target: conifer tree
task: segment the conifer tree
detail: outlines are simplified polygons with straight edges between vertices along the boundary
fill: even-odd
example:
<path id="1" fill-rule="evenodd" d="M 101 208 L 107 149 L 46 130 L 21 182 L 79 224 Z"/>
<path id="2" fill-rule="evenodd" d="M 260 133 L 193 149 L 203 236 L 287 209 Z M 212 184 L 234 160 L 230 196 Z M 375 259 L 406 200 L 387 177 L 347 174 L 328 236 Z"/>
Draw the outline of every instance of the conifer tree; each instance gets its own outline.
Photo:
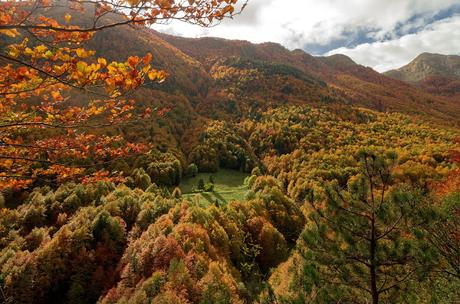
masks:
<path id="1" fill-rule="evenodd" d="M 439 215 L 438 219 L 425 229 L 426 234 L 431 246 L 437 250 L 439 254 L 444 260 L 438 270 L 441 274 L 446 275 L 449 280 L 457 280 L 460 284 L 460 199 L 460 192 L 455 192 L 446 196 L 440 209 Z"/>
<path id="2" fill-rule="evenodd" d="M 392 168 L 396 160 L 396 155 L 390 153 L 384 158 L 368 152 L 362 152 L 359 156 L 362 164 L 360 174 L 350 179 L 346 189 L 341 189 L 336 181 L 325 185 L 325 199 L 320 202 L 311 201 L 312 210 L 311 217 L 312 223 L 302 234 L 300 251 L 305 263 L 299 280 L 305 292 L 299 298 L 300 302 L 317 303 L 371 303 L 376 304 L 380 302 L 393 303 L 405 301 L 411 294 L 411 285 L 414 278 L 420 281 L 436 260 L 435 250 L 430 248 L 420 227 L 431 220 L 427 211 L 422 218 L 416 208 L 423 200 L 423 194 L 420 190 L 406 187 L 396 183 L 392 176 Z"/>
<path id="3" fill-rule="evenodd" d="M 204 180 L 201 178 L 198 180 L 197 188 L 200 190 L 204 190 L 205 186 Z"/>
<path id="4" fill-rule="evenodd" d="M 195 177 L 198 173 L 198 168 L 196 164 L 193 163 L 189 165 L 187 169 L 187 174 L 192 177 Z"/>

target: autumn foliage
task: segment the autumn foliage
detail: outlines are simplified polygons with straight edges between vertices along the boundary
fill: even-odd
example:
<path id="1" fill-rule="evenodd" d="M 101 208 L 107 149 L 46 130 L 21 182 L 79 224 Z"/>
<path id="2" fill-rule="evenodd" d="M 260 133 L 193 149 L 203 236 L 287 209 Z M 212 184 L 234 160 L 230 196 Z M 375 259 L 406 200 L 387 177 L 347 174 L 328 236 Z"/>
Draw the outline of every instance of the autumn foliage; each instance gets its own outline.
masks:
<path id="1" fill-rule="evenodd" d="M 214 0 L 79 1 L 0 1 L 0 228 L 0 303 L 224 303 L 295 304 L 306 303 L 455 303 L 460 296 L 460 219 L 460 152 L 455 105 L 360 66 L 344 56 L 315 57 L 270 43 L 255 45 L 245 42 L 207 38 L 191 39 L 162 35 L 146 27 L 177 19 L 207 27 L 239 13 L 245 2 Z M 223 190 L 221 176 L 229 177 Z"/>
<path id="2" fill-rule="evenodd" d="M 162 82 L 166 76 L 165 72 L 154 68 L 151 64 L 152 55 L 148 52 L 144 57 L 130 56 L 123 62 L 110 62 L 85 48 L 85 43 L 92 39 L 95 33 L 106 29 L 129 24 L 140 27 L 168 21 L 173 19 L 207 26 L 238 13 L 235 9 L 236 0 L 216 1 L 131 1 L 58 1 L 4 1 L 0 3 L 0 30 L 2 50 L 0 54 L 0 147 L 1 189 L 10 188 L 16 189 L 28 187 L 36 182 L 47 183 L 60 183 L 66 180 L 81 179 L 88 168 L 99 166 L 91 179 L 118 178 L 103 171 L 104 165 L 114 159 L 128 156 L 147 150 L 145 145 L 130 143 L 120 136 L 95 133 L 95 129 L 117 125 L 149 117 L 151 110 L 134 111 L 136 101 L 129 95 L 146 82 Z M 72 104 L 70 96 L 77 93 L 87 95 L 87 102 L 80 104 Z M 81 25 L 78 19 L 78 14 L 93 14 L 92 23 Z"/>

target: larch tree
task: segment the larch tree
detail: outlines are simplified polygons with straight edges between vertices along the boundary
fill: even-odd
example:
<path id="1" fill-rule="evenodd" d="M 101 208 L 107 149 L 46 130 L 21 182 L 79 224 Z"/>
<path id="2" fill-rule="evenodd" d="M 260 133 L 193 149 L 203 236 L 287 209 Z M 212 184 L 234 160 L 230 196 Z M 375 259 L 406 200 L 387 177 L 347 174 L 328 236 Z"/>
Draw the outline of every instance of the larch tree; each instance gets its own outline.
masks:
<path id="1" fill-rule="evenodd" d="M 436 265 L 438 258 L 436 250 L 430 246 L 422 227 L 433 221 L 435 214 L 427 211 L 424 204 L 423 215 L 419 207 L 424 203 L 425 195 L 418 189 L 410 188 L 400 184 L 393 178 L 392 169 L 397 157 L 391 153 L 384 158 L 368 152 L 360 153 L 361 165 L 360 173 L 349 180 L 347 189 L 343 189 L 335 182 L 328 183 L 324 189 L 324 199 L 319 201 L 311 198 L 311 223 L 302 234 L 299 249 L 304 261 L 304 265 L 299 277 L 303 290 L 299 298 L 300 302 L 317 303 L 337 303 L 350 301 L 354 303 L 393 303 L 410 299 L 414 280 L 419 281 Z"/>
<path id="2" fill-rule="evenodd" d="M 0 3 L 0 190 L 25 188 L 33 186 L 35 181 L 59 183 L 68 179 L 86 181 L 118 178 L 103 170 L 103 164 L 115 159 L 142 152 L 148 149 L 145 145 L 127 142 L 122 136 L 95 135 L 93 130 L 127 123 L 149 117 L 152 110 L 134 111 L 136 102 L 130 97 L 132 92 L 147 82 L 162 82 L 166 76 L 165 72 L 154 68 L 150 63 L 152 55 L 148 53 L 143 57 L 131 56 L 124 62 L 110 62 L 85 48 L 85 43 L 91 40 L 96 32 L 123 25 L 145 27 L 177 20 L 206 27 L 214 25 L 223 19 L 238 14 L 246 5 L 246 1 L 232 0 L 29 0 L 24 1 L 8 0 Z M 82 105 L 76 105 L 69 102 L 69 95 L 79 90 L 92 97 Z M 90 16 L 92 21 L 82 26 L 76 18 L 83 13 Z M 86 168 L 93 168 L 98 164 L 97 170 L 89 176 Z"/>

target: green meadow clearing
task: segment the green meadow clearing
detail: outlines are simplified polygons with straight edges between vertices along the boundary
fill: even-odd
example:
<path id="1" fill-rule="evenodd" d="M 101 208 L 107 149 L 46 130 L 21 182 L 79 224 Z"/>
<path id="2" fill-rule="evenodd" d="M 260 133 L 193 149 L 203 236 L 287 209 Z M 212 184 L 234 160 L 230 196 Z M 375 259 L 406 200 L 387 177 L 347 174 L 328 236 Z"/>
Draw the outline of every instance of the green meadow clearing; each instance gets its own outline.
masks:
<path id="1" fill-rule="evenodd" d="M 244 200 L 248 189 L 244 184 L 244 181 L 248 174 L 239 171 L 223 169 L 221 169 L 215 173 L 200 173 L 193 177 L 184 178 L 179 186 L 182 192 L 183 196 L 197 200 L 203 204 L 215 204 L 217 199 L 218 204 L 226 204 L 234 200 Z M 200 179 L 202 179 L 205 183 L 209 183 L 211 176 L 214 181 L 214 191 L 208 192 L 194 193 L 194 190 L 198 188 L 197 186 Z"/>

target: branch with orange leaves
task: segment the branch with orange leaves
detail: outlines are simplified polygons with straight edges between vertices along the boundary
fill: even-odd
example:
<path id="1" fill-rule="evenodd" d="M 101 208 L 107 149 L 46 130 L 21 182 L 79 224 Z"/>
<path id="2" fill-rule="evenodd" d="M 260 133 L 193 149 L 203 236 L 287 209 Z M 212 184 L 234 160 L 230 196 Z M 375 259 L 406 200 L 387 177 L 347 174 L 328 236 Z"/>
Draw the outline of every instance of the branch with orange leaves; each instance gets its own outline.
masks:
<path id="1" fill-rule="evenodd" d="M 213 26 L 225 18 L 231 18 L 240 12 L 247 5 L 245 0 L 40 0 L 0 1 L 0 169 L 1 175 L 0 188 L 17 188 L 33 186 L 34 180 L 62 180 L 72 178 L 79 180 L 86 174 L 86 165 L 95 167 L 113 159 L 143 152 L 145 147 L 116 136 L 107 136 L 102 132 L 85 133 L 97 129 L 116 126 L 148 117 L 151 111 L 147 109 L 143 112 L 135 108 L 135 100 L 127 98 L 147 81 L 162 82 L 167 74 L 150 66 L 152 55 L 148 54 L 143 57 L 131 56 L 124 62 L 109 62 L 101 57 L 95 57 L 95 52 L 84 48 L 83 44 L 92 39 L 96 32 L 123 25 L 144 26 L 178 20 L 203 26 Z M 77 89 L 97 100 L 86 101 L 76 106 L 72 97 Z M 107 178 L 107 174 L 99 168 L 94 177 Z"/>
<path id="2" fill-rule="evenodd" d="M 86 176 L 86 170 L 90 168 L 96 168 L 100 171 L 104 171 L 107 166 L 121 159 L 126 160 L 137 156 L 148 151 L 150 146 L 143 144 L 135 144 L 127 142 L 120 136 L 98 136 L 82 133 L 73 137 L 63 136 L 37 141 L 33 145 L 21 144 L 19 140 L 14 144 L 0 144 L 0 190 L 12 189 L 16 187 L 33 185 L 35 181 L 47 181 L 59 183 L 66 181 L 82 181 Z M 119 172 L 113 176 L 118 179 L 122 177 Z"/>
<path id="3" fill-rule="evenodd" d="M 12 35 L 18 30 L 32 30 L 43 36 L 58 33 L 91 33 L 123 25 L 149 25 L 177 20 L 206 27 L 212 26 L 226 18 L 232 18 L 242 12 L 246 6 L 248 1 L 234 0 L 118 0 L 69 0 L 63 4 L 54 3 L 47 0 L 18 2 L 12 1 L 3 2 L 0 12 L 8 14 L 9 18 L 3 18 L 4 22 L 0 22 L 0 31 L 5 31 Z M 64 9 L 68 11 L 79 11 L 90 10 L 94 11 L 93 21 L 88 27 L 70 26 L 72 16 L 68 13 L 64 16 L 65 24 L 58 23 L 55 19 L 45 17 L 44 13 L 54 9 Z M 123 17 L 115 21 L 109 22 L 101 18 L 110 14 Z"/>

